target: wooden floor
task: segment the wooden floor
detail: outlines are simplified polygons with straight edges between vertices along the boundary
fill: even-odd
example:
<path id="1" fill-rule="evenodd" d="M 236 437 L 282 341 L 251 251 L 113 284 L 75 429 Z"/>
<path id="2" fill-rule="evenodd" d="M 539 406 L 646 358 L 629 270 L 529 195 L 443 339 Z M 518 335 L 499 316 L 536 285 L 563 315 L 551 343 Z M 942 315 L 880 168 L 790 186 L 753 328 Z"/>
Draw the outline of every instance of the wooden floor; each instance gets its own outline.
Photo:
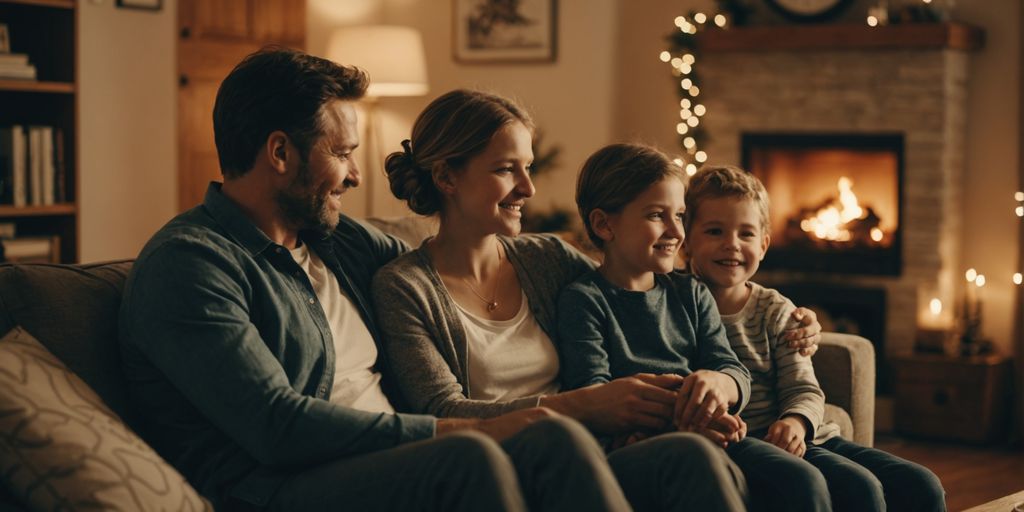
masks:
<path id="1" fill-rule="evenodd" d="M 970 445 L 938 443 L 879 435 L 875 441 L 875 447 L 926 466 L 939 477 L 947 493 L 947 509 L 952 512 L 959 511 L 1024 490 L 1024 452 L 1002 447 L 979 447 Z"/>

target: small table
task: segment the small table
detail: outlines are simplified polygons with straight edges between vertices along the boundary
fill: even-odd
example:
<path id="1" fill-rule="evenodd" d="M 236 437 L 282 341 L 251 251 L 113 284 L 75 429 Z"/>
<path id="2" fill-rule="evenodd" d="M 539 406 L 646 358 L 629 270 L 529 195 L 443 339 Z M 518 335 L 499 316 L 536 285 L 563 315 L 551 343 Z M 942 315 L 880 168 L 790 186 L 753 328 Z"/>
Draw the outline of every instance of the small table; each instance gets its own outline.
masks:
<path id="1" fill-rule="evenodd" d="M 1024 511 L 1024 490 L 1013 494 L 966 510 L 963 512 L 1011 512 Z"/>

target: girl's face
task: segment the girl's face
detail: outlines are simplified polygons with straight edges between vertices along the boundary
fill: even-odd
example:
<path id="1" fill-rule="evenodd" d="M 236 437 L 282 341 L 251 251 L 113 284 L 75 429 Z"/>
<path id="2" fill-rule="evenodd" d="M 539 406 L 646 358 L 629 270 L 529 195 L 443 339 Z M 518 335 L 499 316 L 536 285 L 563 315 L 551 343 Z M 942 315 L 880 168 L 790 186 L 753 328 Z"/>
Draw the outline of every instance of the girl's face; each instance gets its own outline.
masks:
<path id="1" fill-rule="evenodd" d="M 770 238 L 763 228 L 759 211 L 754 201 L 748 198 L 728 197 L 700 199 L 686 244 L 686 249 L 694 274 L 698 276 L 713 289 L 724 290 L 744 285 L 756 272 L 769 244 Z"/>
<path id="2" fill-rule="evenodd" d="M 615 273 L 623 277 L 630 276 L 636 278 L 651 273 L 667 273 L 673 270 L 677 254 L 684 239 L 682 220 L 684 209 L 684 186 L 681 180 L 674 177 L 668 177 L 650 186 L 630 202 L 618 213 L 608 215 L 608 227 L 611 235 L 604 245 L 606 263 L 616 267 Z"/>
<path id="3" fill-rule="evenodd" d="M 533 162 L 532 139 L 530 131 L 520 122 L 514 121 L 503 126 L 494 134 L 484 151 L 471 158 L 463 169 L 449 172 L 450 189 L 444 192 L 448 198 L 445 216 L 461 229 L 474 230 L 483 235 L 496 234 L 515 236 L 521 231 L 521 210 L 526 200 L 534 195 L 535 188 L 530 177 L 530 166 Z"/>

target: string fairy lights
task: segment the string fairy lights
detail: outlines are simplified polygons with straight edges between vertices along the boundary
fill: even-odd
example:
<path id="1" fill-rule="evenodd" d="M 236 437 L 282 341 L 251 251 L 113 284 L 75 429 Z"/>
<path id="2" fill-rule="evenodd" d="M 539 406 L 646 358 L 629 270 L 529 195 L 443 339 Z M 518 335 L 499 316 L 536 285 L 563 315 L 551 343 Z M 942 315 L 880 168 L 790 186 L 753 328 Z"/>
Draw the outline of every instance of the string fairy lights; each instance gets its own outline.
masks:
<path id="1" fill-rule="evenodd" d="M 708 153 L 702 149 L 706 136 L 701 121 L 708 111 L 705 105 L 700 102 L 701 90 L 699 76 L 696 69 L 697 54 L 696 34 L 702 29 L 709 27 L 725 28 L 728 19 L 722 14 L 708 15 L 702 12 L 696 12 L 686 16 L 678 16 L 673 20 L 677 30 L 673 31 L 668 38 L 670 42 L 670 48 L 661 52 L 659 56 L 661 61 L 669 64 L 674 82 L 678 84 L 679 104 L 679 121 L 675 124 L 683 156 L 674 160 L 676 164 L 683 168 L 691 177 L 708 159 Z"/>

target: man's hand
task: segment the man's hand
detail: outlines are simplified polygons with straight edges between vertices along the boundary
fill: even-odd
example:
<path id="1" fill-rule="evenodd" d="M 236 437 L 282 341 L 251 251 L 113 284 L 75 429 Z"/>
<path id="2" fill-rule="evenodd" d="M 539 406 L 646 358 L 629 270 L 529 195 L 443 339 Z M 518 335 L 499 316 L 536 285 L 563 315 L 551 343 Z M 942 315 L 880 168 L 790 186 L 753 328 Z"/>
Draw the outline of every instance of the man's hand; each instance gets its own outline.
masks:
<path id="1" fill-rule="evenodd" d="M 721 372 L 706 370 L 699 370 L 686 377 L 678 392 L 673 413 L 674 424 L 679 430 L 697 431 L 707 427 L 711 421 L 726 413 L 729 405 L 738 399 L 738 388 L 735 381 L 727 375 Z"/>
<path id="2" fill-rule="evenodd" d="M 559 416 L 556 412 L 550 409 L 542 407 L 536 407 L 514 411 L 497 417 L 485 419 L 447 418 L 437 420 L 436 434 L 440 435 L 459 430 L 471 429 L 483 432 L 499 442 L 515 435 L 531 424 L 542 419 Z"/>
<path id="3" fill-rule="evenodd" d="M 792 318 L 800 323 L 800 327 L 786 331 L 785 337 L 790 348 L 799 348 L 800 354 L 809 357 L 813 355 L 818 349 L 818 344 L 821 339 L 821 332 L 822 328 L 816 317 L 816 313 L 812 310 L 803 307 L 799 307 L 792 312 Z"/>
<path id="4" fill-rule="evenodd" d="M 635 376 L 616 379 L 606 384 L 597 384 L 580 389 L 542 397 L 539 404 L 576 419 L 593 430 L 601 433 L 612 434 L 639 430 L 664 431 L 670 424 L 673 405 L 676 399 L 676 392 L 671 389 L 682 382 L 682 377 L 671 375 L 639 374 Z"/>
<path id="5" fill-rule="evenodd" d="M 803 457 L 806 450 L 805 437 L 807 432 L 806 427 L 802 418 L 795 416 L 787 416 L 770 425 L 765 441 L 775 445 L 782 449 L 799 457 Z"/>

